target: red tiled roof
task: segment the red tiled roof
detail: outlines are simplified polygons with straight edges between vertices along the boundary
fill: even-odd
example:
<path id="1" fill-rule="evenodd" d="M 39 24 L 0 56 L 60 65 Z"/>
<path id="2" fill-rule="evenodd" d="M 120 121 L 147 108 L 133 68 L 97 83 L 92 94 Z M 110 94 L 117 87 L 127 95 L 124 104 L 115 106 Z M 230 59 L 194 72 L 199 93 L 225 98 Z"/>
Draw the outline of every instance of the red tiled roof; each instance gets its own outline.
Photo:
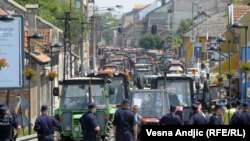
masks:
<path id="1" fill-rule="evenodd" d="M 141 3 L 138 3 L 134 4 L 134 9 L 142 9 L 147 6 L 146 5 L 146 4 Z"/>
<path id="2" fill-rule="evenodd" d="M 8 12 L 0 8 L 0 15 L 5 14 L 9 13 Z"/>
<path id="3" fill-rule="evenodd" d="M 237 21 L 244 15 L 249 11 L 250 11 L 250 7 L 246 5 L 234 5 L 234 21 Z"/>
<path id="4" fill-rule="evenodd" d="M 50 36 L 50 32 L 52 32 L 48 29 L 37 29 L 37 31 L 29 31 L 29 35 L 32 35 L 36 32 L 40 33 L 43 37 L 42 39 L 36 40 L 38 42 L 43 45 L 49 45 L 52 41 Z"/>

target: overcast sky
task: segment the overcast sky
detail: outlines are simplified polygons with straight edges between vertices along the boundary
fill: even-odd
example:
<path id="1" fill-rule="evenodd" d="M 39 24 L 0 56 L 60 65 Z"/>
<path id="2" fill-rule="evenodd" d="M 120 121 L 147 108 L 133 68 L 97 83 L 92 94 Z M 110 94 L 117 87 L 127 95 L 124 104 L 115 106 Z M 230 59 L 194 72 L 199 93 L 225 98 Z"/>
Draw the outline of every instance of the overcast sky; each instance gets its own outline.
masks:
<path id="1" fill-rule="evenodd" d="M 119 9 L 118 11 L 122 13 L 125 13 L 131 11 L 133 8 L 135 3 L 142 3 L 147 4 L 152 3 L 156 0 L 95 0 L 96 5 L 98 5 L 98 7 L 106 7 L 118 5 L 123 5 L 123 9 Z"/>

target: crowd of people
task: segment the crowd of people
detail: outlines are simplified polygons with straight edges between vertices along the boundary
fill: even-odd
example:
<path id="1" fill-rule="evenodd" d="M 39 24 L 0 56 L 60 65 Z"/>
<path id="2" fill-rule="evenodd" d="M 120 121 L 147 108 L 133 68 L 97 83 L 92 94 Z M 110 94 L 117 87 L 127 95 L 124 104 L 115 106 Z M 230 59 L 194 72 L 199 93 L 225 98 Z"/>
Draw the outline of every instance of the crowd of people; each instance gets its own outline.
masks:
<path id="1" fill-rule="evenodd" d="M 238 101 L 236 102 L 232 102 L 227 108 L 220 105 L 216 105 L 212 106 L 210 112 L 204 114 L 201 109 L 201 104 L 197 103 L 196 104 L 192 104 L 190 112 L 189 121 L 184 124 L 191 125 L 250 125 L 250 104 Z M 140 108 L 136 105 L 133 106 L 132 110 L 129 109 L 131 104 L 129 100 L 126 99 L 122 101 L 121 106 L 115 113 L 112 125 L 113 125 L 113 132 L 117 141 L 138 141 L 141 139 L 141 135 L 140 131 L 141 127 L 145 122 L 138 112 Z M 39 141 L 54 141 L 54 131 L 61 131 L 61 125 L 55 118 L 48 115 L 48 105 L 42 105 L 41 110 L 41 115 L 37 118 L 35 122 L 34 129 L 37 132 Z M 13 141 L 16 137 L 21 128 L 18 122 L 16 115 L 10 113 L 7 107 L 4 103 L 0 103 L 0 141 Z M 100 132 L 100 127 L 98 122 L 96 115 L 95 117 L 96 107 L 95 103 L 89 103 L 88 107 L 89 111 L 83 114 L 79 121 L 83 130 L 83 137 L 84 141 L 96 141 L 98 133 Z M 176 106 L 170 106 L 170 112 L 160 118 L 159 125 L 182 125 L 183 123 L 180 117 L 176 113 Z"/>

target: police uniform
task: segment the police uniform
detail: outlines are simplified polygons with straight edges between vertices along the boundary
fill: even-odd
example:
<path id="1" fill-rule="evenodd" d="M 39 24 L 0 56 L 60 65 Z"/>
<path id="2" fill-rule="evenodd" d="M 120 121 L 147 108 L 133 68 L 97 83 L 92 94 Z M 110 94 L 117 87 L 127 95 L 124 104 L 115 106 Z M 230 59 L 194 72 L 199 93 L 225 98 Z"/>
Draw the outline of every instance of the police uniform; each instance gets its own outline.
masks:
<path id="1" fill-rule="evenodd" d="M 18 123 L 17 120 L 10 116 L 7 116 L 7 109 L 6 105 L 5 105 L 1 103 L 0 106 L 0 141 L 10 141 L 13 137 L 13 128 L 17 128 L 18 127 Z"/>
<path id="2" fill-rule="evenodd" d="M 237 124 L 240 125 L 250 125 L 250 104 L 248 103 L 244 103 L 243 106 L 243 110 L 239 115 L 237 119 Z"/>
<path id="3" fill-rule="evenodd" d="M 47 111 L 48 107 L 47 105 L 42 105 L 41 109 L 42 115 L 41 115 L 36 119 L 34 129 L 37 132 L 38 136 L 38 140 L 41 141 L 54 141 L 54 131 L 57 130 L 61 130 L 61 126 L 59 122 L 55 119 L 53 117 L 49 116 L 45 113 Z"/>
<path id="4" fill-rule="evenodd" d="M 198 106 L 195 104 L 193 104 L 192 107 L 191 107 L 194 112 L 191 114 L 188 122 L 189 125 L 206 125 L 207 123 L 207 119 L 198 112 Z"/>
<path id="5" fill-rule="evenodd" d="M 84 141 L 96 141 L 96 137 L 97 133 L 95 130 L 95 129 L 98 125 L 98 122 L 96 116 L 90 111 L 86 112 L 88 113 L 83 114 L 81 118 L 80 119 L 80 123 L 82 127 L 83 133 L 84 131 L 84 135 L 83 137 Z M 90 109 L 95 108 L 95 104 L 91 103 L 92 104 L 89 104 L 88 108 Z"/>
<path id="6" fill-rule="evenodd" d="M 223 123 L 220 117 L 217 117 L 219 116 L 215 113 L 210 117 L 209 122 L 208 124 L 211 125 L 223 125 Z M 218 109 L 222 109 L 224 108 L 220 105 L 216 105 L 215 108 L 216 112 Z"/>
<path id="7" fill-rule="evenodd" d="M 133 112 L 132 113 L 129 109 L 121 108 L 122 109 L 118 109 L 115 114 L 113 124 L 116 128 L 116 141 L 133 141 L 133 126 L 136 126 L 136 123 Z M 131 102 L 128 100 L 123 100 L 122 104 L 128 104 Z"/>
<path id="8" fill-rule="evenodd" d="M 159 124 L 162 125 L 181 125 L 181 121 L 179 116 L 174 113 L 176 111 L 176 107 L 174 106 L 170 106 L 170 111 L 172 111 L 172 112 L 165 115 L 161 118 Z"/>

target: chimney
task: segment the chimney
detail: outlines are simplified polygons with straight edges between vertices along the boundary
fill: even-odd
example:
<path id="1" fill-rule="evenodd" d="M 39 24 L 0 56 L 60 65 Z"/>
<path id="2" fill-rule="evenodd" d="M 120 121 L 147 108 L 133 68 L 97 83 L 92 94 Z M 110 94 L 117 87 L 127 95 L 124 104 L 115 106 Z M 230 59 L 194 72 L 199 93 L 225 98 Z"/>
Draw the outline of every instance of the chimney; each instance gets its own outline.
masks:
<path id="1" fill-rule="evenodd" d="M 166 0 L 161 0 L 161 6 L 165 5 L 166 4 Z"/>
<path id="2" fill-rule="evenodd" d="M 30 31 L 36 31 L 36 17 L 38 13 L 38 4 L 26 4 L 25 7 L 27 9 L 28 13 L 27 20 L 28 18 L 28 26 Z"/>

